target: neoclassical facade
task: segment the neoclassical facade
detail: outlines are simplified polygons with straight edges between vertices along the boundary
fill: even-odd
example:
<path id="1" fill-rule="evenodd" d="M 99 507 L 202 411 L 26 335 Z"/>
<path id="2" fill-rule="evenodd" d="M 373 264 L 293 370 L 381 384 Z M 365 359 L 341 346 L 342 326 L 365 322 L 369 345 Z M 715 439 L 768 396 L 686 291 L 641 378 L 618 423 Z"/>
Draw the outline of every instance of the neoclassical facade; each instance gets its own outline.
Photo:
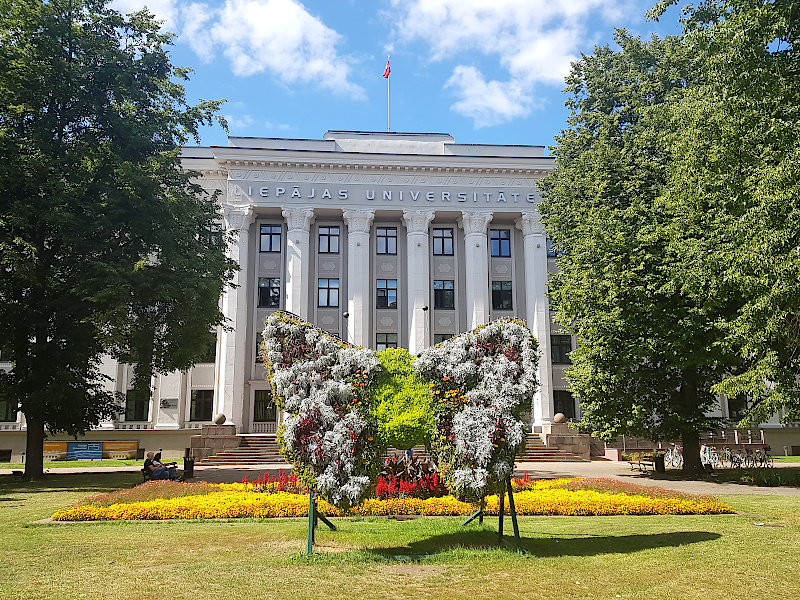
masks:
<path id="1" fill-rule="evenodd" d="M 290 311 L 349 342 L 376 349 L 398 346 L 419 354 L 425 347 L 503 316 L 525 319 L 539 342 L 541 387 L 531 407 L 532 427 L 551 422 L 557 409 L 575 417 L 577 408 L 567 390 L 561 373 L 572 338 L 553 332 L 545 291 L 548 271 L 554 268 L 536 208 L 540 199 L 536 182 L 555 166 L 540 146 L 461 145 L 445 134 L 404 134 L 330 131 L 320 140 L 231 138 L 229 147 L 184 149 L 183 165 L 200 173 L 203 187 L 219 193 L 225 227 L 238 233 L 230 254 L 242 268 L 221 303 L 232 328 L 219 331 L 213 400 L 215 413 L 222 413 L 244 433 L 270 433 L 280 418 L 270 406 L 263 366 L 258 361 L 259 336 L 265 318 L 275 309 Z M 557 348 L 551 352 L 551 335 Z"/>
<path id="2" fill-rule="evenodd" d="M 228 252 L 241 267 L 220 302 L 230 327 L 218 329 L 216 345 L 204 360 L 187 371 L 155 376 L 151 399 L 130 400 L 114 420 L 105 422 L 86 436 L 85 441 L 136 441 L 140 450 L 162 448 L 174 456 L 190 446 L 190 437 L 221 412 L 242 435 L 275 433 L 281 417 L 272 402 L 258 348 L 265 318 L 276 309 L 290 311 L 351 343 L 375 349 L 398 346 L 414 352 L 503 316 L 525 319 L 539 343 L 539 390 L 532 402 L 529 424 L 534 432 L 551 422 L 557 412 L 579 419 L 579 406 L 567 389 L 563 373 L 576 340 L 552 323 L 546 295 L 547 278 L 556 269 L 538 214 L 538 181 L 555 167 L 542 146 L 458 145 L 450 135 L 330 131 L 320 140 L 306 140 L 230 137 L 228 147 L 191 147 L 183 149 L 182 165 L 198 173 L 198 181 L 207 191 L 218 194 L 222 222 L 236 237 Z M 24 417 L 0 405 L 0 461 L 8 452 L 18 461 L 25 447 Z M 109 360 L 103 366 L 115 390 L 125 394 L 132 379 L 132 367 Z M 775 438 L 774 447 L 800 452 L 796 432 L 781 428 L 776 417 L 762 426 L 787 437 Z M 722 398 L 719 415 L 736 419 L 741 408 Z"/>

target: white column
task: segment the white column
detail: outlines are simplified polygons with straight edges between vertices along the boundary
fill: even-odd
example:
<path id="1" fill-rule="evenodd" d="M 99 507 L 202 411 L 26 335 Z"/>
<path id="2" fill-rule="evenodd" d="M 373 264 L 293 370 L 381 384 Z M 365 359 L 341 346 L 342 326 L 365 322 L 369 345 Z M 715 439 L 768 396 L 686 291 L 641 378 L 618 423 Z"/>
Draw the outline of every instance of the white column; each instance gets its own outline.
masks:
<path id="1" fill-rule="evenodd" d="M 314 213 L 313 208 L 288 208 L 284 207 L 281 212 L 287 223 L 286 264 L 286 310 L 293 313 L 306 320 L 310 318 L 309 305 L 309 278 L 311 257 L 310 252 L 310 226 L 314 219 Z"/>
<path id="2" fill-rule="evenodd" d="M 347 309 L 348 317 L 346 321 L 347 332 L 346 337 L 347 341 L 358 346 L 369 346 L 369 326 L 371 311 L 370 303 L 371 293 L 371 279 L 369 270 L 370 258 L 370 228 L 375 214 L 374 210 L 344 210 L 343 215 L 344 221 L 348 228 L 348 252 Z"/>
<path id="3" fill-rule="evenodd" d="M 429 245 L 428 227 L 435 215 L 435 211 L 404 211 L 403 216 L 407 231 L 407 298 L 409 330 L 409 352 L 413 355 L 420 353 L 424 348 L 430 345 L 428 319 L 430 314 Z"/>
<path id="4" fill-rule="evenodd" d="M 248 324 L 247 313 L 248 295 L 253 292 L 248 284 L 248 267 L 249 229 L 254 219 L 253 207 L 223 207 L 223 217 L 226 229 L 237 234 L 237 241 L 228 248 L 229 256 L 239 265 L 240 270 L 235 273 L 232 281 L 223 294 L 222 309 L 230 329 L 220 328 L 218 343 L 218 373 L 215 392 L 216 413 L 223 413 L 226 417 L 226 424 L 243 424 L 244 387 L 249 375 L 245 360 Z"/>
<path id="5" fill-rule="evenodd" d="M 492 212 L 468 212 L 464 211 L 458 225 L 464 229 L 465 253 L 464 257 L 466 274 L 465 280 L 467 325 L 469 330 L 489 323 L 489 265 L 487 227 L 493 216 Z"/>
<path id="6" fill-rule="evenodd" d="M 522 217 L 516 221 L 516 225 L 523 233 L 524 246 L 525 278 L 526 318 L 528 325 L 538 342 L 539 359 L 537 373 L 539 388 L 534 397 L 532 409 L 532 417 L 533 425 L 541 425 L 545 423 L 551 423 L 554 415 L 552 387 L 552 369 L 550 347 L 550 328 L 549 305 L 546 295 L 548 275 L 546 239 L 538 213 L 523 213 Z"/>

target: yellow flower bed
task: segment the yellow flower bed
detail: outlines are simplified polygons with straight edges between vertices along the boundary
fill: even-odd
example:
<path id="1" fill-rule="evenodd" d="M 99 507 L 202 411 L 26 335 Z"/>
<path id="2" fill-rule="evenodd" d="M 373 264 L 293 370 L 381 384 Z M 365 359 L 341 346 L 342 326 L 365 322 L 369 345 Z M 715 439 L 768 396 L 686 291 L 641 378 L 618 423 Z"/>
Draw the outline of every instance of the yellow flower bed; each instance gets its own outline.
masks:
<path id="1" fill-rule="evenodd" d="M 222 491 L 210 494 L 113 505 L 106 507 L 78 506 L 59 511 L 52 515 L 54 521 L 198 519 L 256 517 L 264 518 L 308 516 L 309 495 L 282 493 L 269 494 L 249 492 L 243 484 L 221 485 Z M 547 485 L 540 489 L 519 492 L 514 494 L 517 515 L 644 515 L 667 514 L 716 514 L 733 512 L 732 508 L 718 501 L 710 500 L 693 501 L 596 492 L 587 490 L 575 491 L 552 489 Z M 475 506 L 448 496 L 441 498 L 419 499 L 411 498 L 382 500 L 370 499 L 355 507 L 347 514 L 370 515 L 408 514 L 433 516 L 444 515 L 464 515 L 475 511 Z M 498 514 L 499 502 L 497 495 L 486 498 L 486 513 L 492 515 Z M 318 507 L 325 515 L 340 516 L 345 514 L 321 499 Z"/>

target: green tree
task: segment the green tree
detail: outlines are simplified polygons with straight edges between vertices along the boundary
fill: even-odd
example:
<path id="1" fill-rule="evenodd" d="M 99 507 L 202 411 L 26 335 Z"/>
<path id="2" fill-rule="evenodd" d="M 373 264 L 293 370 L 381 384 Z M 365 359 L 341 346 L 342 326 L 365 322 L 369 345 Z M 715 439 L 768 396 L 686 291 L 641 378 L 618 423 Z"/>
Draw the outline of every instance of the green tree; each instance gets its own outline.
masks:
<path id="1" fill-rule="evenodd" d="M 694 263 L 681 239 L 705 235 L 703 220 L 677 219 L 682 207 L 667 205 L 659 199 L 675 162 L 659 126 L 672 99 L 695 84 L 695 59 L 678 36 L 644 42 L 619 30 L 616 36 L 620 51 L 604 47 L 574 63 L 568 80 L 570 127 L 559 134 L 555 151 L 557 170 L 543 181 L 545 198 L 540 208 L 547 231 L 558 251 L 558 272 L 551 280 L 550 295 L 558 320 L 578 335 L 578 348 L 570 354 L 574 366 L 565 373 L 571 388 L 580 398 L 584 412 L 581 425 L 605 440 L 621 435 L 641 436 L 656 440 L 680 437 L 684 443 L 685 470 L 700 470 L 699 434 L 720 424 L 707 414 L 717 405 L 712 386 L 737 368 L 737 357 L 722 343 L 726 335 L 718 317 L 736 310 L 737 299 L 704 293 L 681 282 Z M 698 268 L 691 273 L 697 284 L 712 285 L 715 275 Z"/>
<path id="2" fill-rule="evenodd" d="M 697 293 L 737 296 L 742 302 L 736 314 L 723 316 L 727 347 L 741 356 L 744 368 L 721 379 L 714 389 L 732 397 L 746 394 L 754 403 L 744 425 L 760 424 L 782 409 L 784 422 L 800 419 L 800 392 L 796 383 L 800 368 L 800 212 L 800 3 L 793 1 L 730 0 L 689 6 L 684 10 L 685 46 L 697 58 L 696 71 L 702 74 L 702 85 L 691 86 L 673 99 L 662 122 L 665 139 L 673 156 L 673 166 L 664 193 L 666 203 L 680 218 L 677 224 L 703 222 L 706 234 L 682 239 L 682 252 L 693 255 L 697 273 L 710 273 L 715 284 L 710 286 L 687 270 L 681 279 Z M 661 15 L 674 0 L 658 4 L 651 16 Z"/>
<path id="3" fill-rule="evenodd" d="M 226 237 L 216 229 L 216 203 L 191 182 L 192 173 L 180 170 L 179 147 L 191 138 L 198 139 L 198 126 L 211 123 L 221 102 L 211 101 L 189 106 L 181 82 L 189 71 L 171 66 L 166 49 L 171 39 L 146 10 L 125 16 L 109 8 L 106 0 L 0 0 L 0 249 L 0 352 L 13 356 L 12 370 L 0 374 L 0 395 L 20 408 L 27 420 L 26 479 L 36 479 L 42 475 L 42 443 L 46 431 L 80 435 L 116 410 L 115 399 L 105 388 L 99 364 L 106 353 L 137 362 L 137 391 L 148 393 L 151 373 L 189 366 L 212 339 L 211 328 L 223 322 L 217 301 L 235 266 L 225 255 Z"/>

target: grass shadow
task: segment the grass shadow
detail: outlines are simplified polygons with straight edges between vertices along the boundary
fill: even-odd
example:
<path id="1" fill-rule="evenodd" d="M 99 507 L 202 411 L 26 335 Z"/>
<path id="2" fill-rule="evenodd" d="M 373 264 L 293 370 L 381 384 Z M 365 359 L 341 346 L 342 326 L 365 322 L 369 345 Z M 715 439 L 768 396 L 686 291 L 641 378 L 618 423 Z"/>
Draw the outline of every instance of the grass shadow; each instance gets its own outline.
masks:
<path id="1" fill-rule="evenodd" d="M 648 549 L 673 547 L 716 540 L 720 538 L 721 534 L 705 531 L 682 531 L 656 534 L 637 534 L 618 536 L 603 536 L 593 535 L 574 537 L 569 536 L 559 537 L 548 536 L 540 538 L 521 537 L 521 547 L 525 553 L 537 557 L 590 556 L 613 553 L 621 553 L 626 554 Z M 514 537 L 505 535 L 503 545 L 498 544 L 498 532 L 487 529 L 475 529 L 436 535 L 398 547 L 373 548 L 367 551 L 389 560 L 417 560 L 458 549 L 491 550 L 501 548 L 514 551 Z"/>

